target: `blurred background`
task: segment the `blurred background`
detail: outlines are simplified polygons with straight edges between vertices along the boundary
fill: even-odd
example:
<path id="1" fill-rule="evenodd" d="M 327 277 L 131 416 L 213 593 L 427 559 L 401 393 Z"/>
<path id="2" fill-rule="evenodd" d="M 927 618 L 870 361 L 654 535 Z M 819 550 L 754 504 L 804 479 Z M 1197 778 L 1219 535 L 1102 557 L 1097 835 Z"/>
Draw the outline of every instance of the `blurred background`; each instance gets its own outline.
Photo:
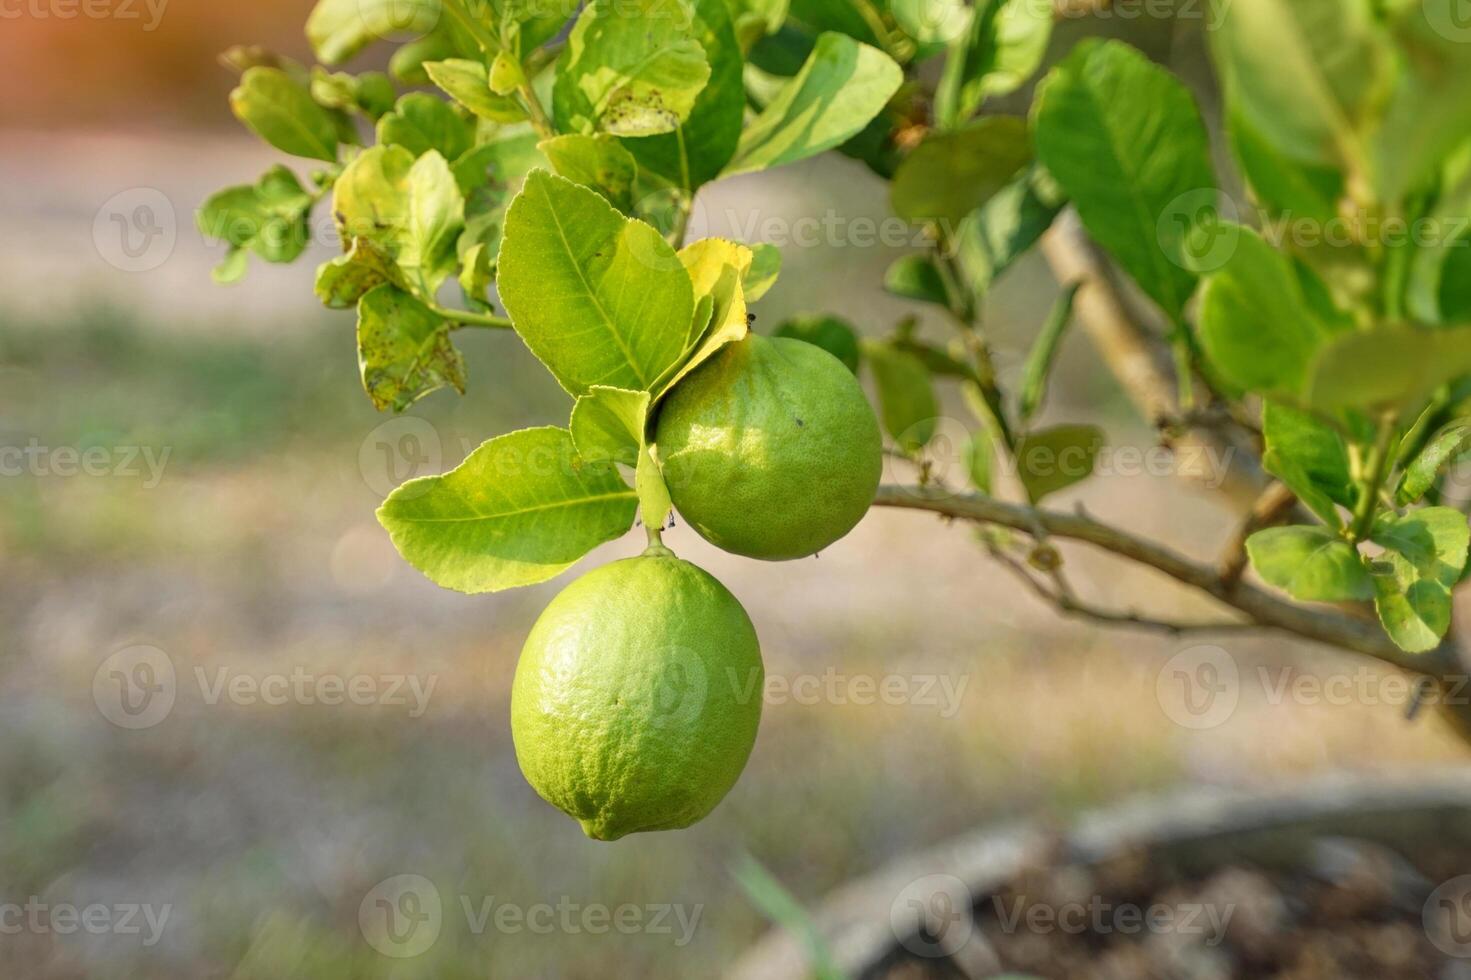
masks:
<path id="1" fill-rule="evenodd" d="M 1133 794 L 1186 784 L 1274 784 L 1333 769 L 1401 772 L 1466 757 L 1433 717 L 1405 721 L 1406 696 L 1285 696 L 1295 678 L 1377 678 L 1376 668 L 1273 637 L 1181 641 L 1061 621 L 988 561 L 970 529 L 924 515 L 878 511 L 818 560 L 766 565 L 722 555 L 680 527 L 665 540 L 725 582 L 744 601 L 761 635 L 770 681 L 761 733 L 745 776 L 712 817 L 692 829 L 598 844 L 537 798 L 516 769 L 507 702 L 518 649 L 535 615 L 570 577 L 513 593 L 465 598 L 436 588 L 398 558 L 372 511 L 397 481 L 452 466 L 484 439 L 516 426 L 564 422 L 567 398 L 509 335 L 459 336 L 471 370 L 469 394 L 435 393 L 397 421 L 373 412 L 356 377 L 352 316 L 319 309 L 310 284 L 326 243 L 292 268 L 255 263 L 242 286 L 214 287 L 208 271 L 224 252 L 194 231 L 193 210 L 215 188 L 252 180 L 275 158 L 235 125 L 225 102 L 234 77 L 214 60 L 231 43 L 260 43 L 308 62 L 305 0 L 22 2 L 0 10 L 0 58 L 11 78 L 0 121 L 0 446 L 25 449 L 27 465 L 0 478 L 0 973 L 17 977 L 703 977 L 717 975 L 769 927 L 730 872 L 748 854 L 805 904 L 903 854 L 986 824 L 1021 817 L 1050 821 Z M 829 215 L 847 232 L 785 247 L 782 280 L 755 309 L 762 331 L 799 312 L 837 312 L 871 335 L 917 310 L 881 292 L 882 270 L 905 249 L 872 244 L 860 223 L 891 221 L 881 186 L 858 162 L 836 157 L 718 185 L 702 196 L 693 231 L 757 239 L 803 215 Z M 1237 515 L 1211 492 L 1173 479 L 1167 466 L 1099 478 L 1057 499 L 1206 559 L 1230 537 Z M 1154 439 L 1073 333 L 1047 412 L 1053 421 L 1099 421 L 1114 447 L 1150 448 Z M 371 896 L 405 874 L 431 881 L 444 908 L 434 944 L 411 960 L 382 955 L 359 923 Z M 1167 663 L 1204 642 L 1220 646 L 1240 672 L 1239 699 L 1226 717 L 1192 728 L 1162 680 Z M 1032 260 L 1004 279 L 987 312 L 1004 370 L 1015 372 L 1057 289 L 1045 265 Z M 1072 548 L 1073 581 L 1098 601 L 1191 617 L 1211 611 L 1162 580 Z M 1078 31 L 1125 33 L 1189 77 L 1204 59 L 1169 23 L 1111 21 L 1073 23 L 1054 42 L 1063 49 Z M 573 928 L 496 919 L 500 907 L 573 909 Z M 589 928 L 579 910 L 628 908 L 639 928 Z M 103 907 L 111 927 L 63 926 L 63 908 Z M 118 704 L 119 674 L 157 693 L 148 703 Z M 641 549 L 638 531 L 587 559 L 589 565 Z M 11 929 L 23 910 L 40 905 L 40 927 Z"/>

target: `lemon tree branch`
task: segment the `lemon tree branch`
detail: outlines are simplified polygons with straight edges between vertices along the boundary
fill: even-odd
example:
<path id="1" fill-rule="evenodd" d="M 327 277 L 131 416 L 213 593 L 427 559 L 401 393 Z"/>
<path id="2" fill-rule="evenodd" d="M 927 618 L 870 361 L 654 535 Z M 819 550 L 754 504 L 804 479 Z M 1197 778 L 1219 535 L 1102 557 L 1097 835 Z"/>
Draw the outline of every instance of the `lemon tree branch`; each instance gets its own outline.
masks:
<path id="1" fill-rule="evenodd" d="M 1291 603 L 1249 583 L 1228 581 L 1217 567 L 1190 559 L 1160 544 L 1097 521 L 1081 513 L 1070 514 L 1007 503 L 977 494 L 960 494 L 937 488 L 882 486 L 875 499 L 876 506 L 932 512 L 950 518 L 1000 526 L 1033 536 L 1039 528 L 1053 538 L 1083 542 L 1157 571 L 1240 612 L 1259 627 L 1280 631 L 1383 661 L 1397 667 L 1442 679 L 1464 671 L 1453 642 L 1427 654 L 1409 654 L 1397 648 L 1374 620 L 1331 609 L 1313 609 Z"/>

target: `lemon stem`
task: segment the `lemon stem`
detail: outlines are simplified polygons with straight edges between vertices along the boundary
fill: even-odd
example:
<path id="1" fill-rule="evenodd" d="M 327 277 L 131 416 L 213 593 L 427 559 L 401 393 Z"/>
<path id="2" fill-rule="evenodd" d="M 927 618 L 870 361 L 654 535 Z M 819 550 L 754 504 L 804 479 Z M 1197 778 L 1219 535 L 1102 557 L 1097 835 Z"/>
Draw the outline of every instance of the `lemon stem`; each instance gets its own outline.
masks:
<path id="1" fill-rule="evenodd" d="M 643 554 L 644 557 L 675 557 L 674 552 L 663 543 L 662 536 L 662 528 L 654 525 L 646 525 L 648 540 L 648 546 Z"/>

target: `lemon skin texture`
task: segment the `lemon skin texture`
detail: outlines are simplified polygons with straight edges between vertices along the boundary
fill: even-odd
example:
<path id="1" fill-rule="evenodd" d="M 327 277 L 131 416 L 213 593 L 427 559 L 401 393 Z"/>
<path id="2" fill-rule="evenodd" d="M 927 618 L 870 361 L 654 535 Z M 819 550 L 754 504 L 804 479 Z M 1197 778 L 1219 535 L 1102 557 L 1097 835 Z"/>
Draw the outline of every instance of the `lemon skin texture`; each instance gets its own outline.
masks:
<path id="1" fill-rule="evenodd" d="M 882 440 L 878 422 L 856 378 L 837 358 L 815 346 L 796 339 L 750 336 L 726 347 L 669 393 L 657 422 L 656 441 L 663 473 L 678 513 L 705 539 L 727 552 L 763 560 L 787 560 L 813 555 L 852 531 L 871 506 L 882 472 Z"/>
<path id="2" fill-rule="evenodd" d="M 764 674 L 756 631 L 738 600 L 715 578 L 693 564 L 662 554 L 617 561 L 582 576 L 557 595 L 533 626 L 518 663 L 512 689 L 511 722 L 516 755 L 525 777 L 542 797 L 577 820 L 590 838 L 609 841 L 638 832 L 684 828 L 704 818 L 734 786 L 750 754 L 760 719 Z"/>

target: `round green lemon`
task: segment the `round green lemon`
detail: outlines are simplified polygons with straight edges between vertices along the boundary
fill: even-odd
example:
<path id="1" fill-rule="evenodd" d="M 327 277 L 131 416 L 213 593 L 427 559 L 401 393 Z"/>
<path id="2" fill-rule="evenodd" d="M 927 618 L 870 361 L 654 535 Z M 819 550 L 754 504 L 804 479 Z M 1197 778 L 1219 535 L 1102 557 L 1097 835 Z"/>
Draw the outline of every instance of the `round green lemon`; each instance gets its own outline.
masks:
<path id="1" fill-rule="evenodd" d="M 843 537 L 860 521 L 872 503 L 882 473 L 882 443 L 878 422 L 857 380 L 841 362 L 819 347 L 799 340 L 751 336 L 722 350 L 673 389 L 657 422 L 656 441 L 665 479 L 678 512 L 702 537 L 726 551 L 758 559 L 785 560 L 810 556 Z"/>
<path id="2" fill-rule="evenodd" d="M 760 718 L 764 673 L 755 628 L 737 599 L 709 573 L 671 555 L 647 555 L 602 566 L 573 582 L 552 601 L 532 628 L 518 664 L 512 688 L 511 719 L 516 756 L 526 778 L 542 797 L 577 820 L 590 838 L 612 841 L 631 833 L 683 828 L 705 817 L 733 787 L 751 752 Z"/>

